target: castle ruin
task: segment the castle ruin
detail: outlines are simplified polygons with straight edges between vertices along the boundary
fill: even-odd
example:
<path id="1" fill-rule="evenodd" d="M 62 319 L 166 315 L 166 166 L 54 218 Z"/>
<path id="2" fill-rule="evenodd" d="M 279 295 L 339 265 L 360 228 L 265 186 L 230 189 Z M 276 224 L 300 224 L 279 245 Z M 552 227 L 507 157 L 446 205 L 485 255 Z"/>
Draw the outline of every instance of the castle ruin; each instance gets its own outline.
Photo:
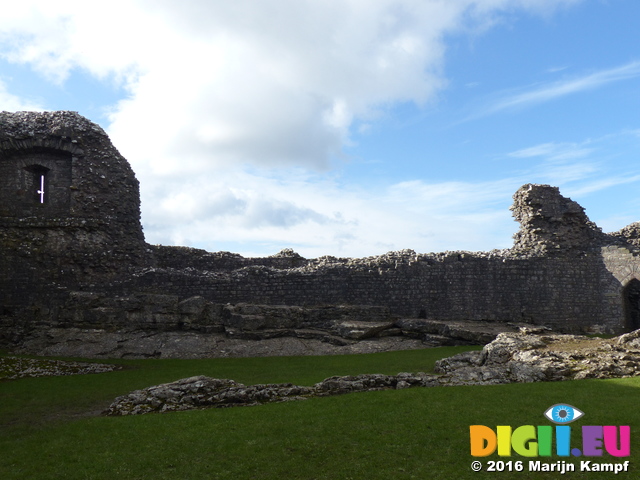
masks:
<path id="1" fill-rule="evenodd" d="M 520 224 L 512 249 L 487 252 L 452 252 L 421 254 L 406 250 L 360 259 L 328 257 L 306 259 L 288 249 L 266 258 L 247 258 L 227 252 L 213 253 L 186 247 L 150 245 L 145 242 L 140 221 L 139 186 L 133 171 L 100 127 L 74 112 L 0 113 L 0 345 L 20 352 L 96 356 L 224 356 L 231 340 L 251 342 L 255 354 L 273 354 L 262 346 L 275 339 L 294 338 L 340 346 L 386 338 L 406 339 L 430 345 L 455 322 L 477 322 L 481 325 L 524 323 L 545 326 L 562 332 L 619 333 L 640 328 L 640 224 L 634 223 L 617 232 L 606 234 L 587 218 L 581 205 L 563 196 L 555 186 L 526 184 L 514 194 L 513 215 Z M 127 340 L 137 338 L 136 348 L 127 351 Z"/>

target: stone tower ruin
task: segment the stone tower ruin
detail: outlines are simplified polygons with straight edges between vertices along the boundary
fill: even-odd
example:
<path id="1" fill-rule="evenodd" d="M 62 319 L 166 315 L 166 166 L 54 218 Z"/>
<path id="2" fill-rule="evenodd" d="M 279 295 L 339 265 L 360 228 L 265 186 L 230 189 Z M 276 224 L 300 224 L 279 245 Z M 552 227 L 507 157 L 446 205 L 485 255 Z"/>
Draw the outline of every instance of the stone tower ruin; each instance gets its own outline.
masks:
<path id="1" fill-rule="evenodd" d="M 129 164 L 112 145 L 106 134 L 101 128 L 74 112 L 25 112 L 13 113 L 1 112 L 0 117 L 0 300 L 4 310 L 35 304 L 37 299 L 50 296 L 62 287 L 106 281 L 110 278 L 120 276 L 132 267 L 143 263 L 145 247 L 140 220 L 139 185 Z"/>

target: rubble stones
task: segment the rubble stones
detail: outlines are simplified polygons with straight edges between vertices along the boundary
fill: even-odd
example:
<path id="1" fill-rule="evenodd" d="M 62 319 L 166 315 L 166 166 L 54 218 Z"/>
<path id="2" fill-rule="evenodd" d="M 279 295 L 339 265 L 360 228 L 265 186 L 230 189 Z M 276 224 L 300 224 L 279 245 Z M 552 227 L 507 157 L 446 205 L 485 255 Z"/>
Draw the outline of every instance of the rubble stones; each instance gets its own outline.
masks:
<path id="1" fill-rule="evenodd" d="M 32 359 L 9 356 L 0 357 L 0 380 L 10 380 L 28 377 L 57 376 L 77 375 L 110 372 L 122 368 L 116 365 L 95 363 L 66 361 L 43 359 Z"/>
<path id="2" fill-rule="evenodd" d="M 308 398 L 387 389 L 431 386 L 435 385 L 433 376 L 422 373 L 413 374 L 401 373 L 397 375 L 386 375 L 378 374 L 336 377 L 330 377 L 310 387 L 290 384 L 260 384 L 247 386 L 228 379 L 217 379 L 204 376 L 197 376 L 136 391 L 117 398 L 104 413 L 113 416 L 175 411 L 212 407 L 251 406 L 267 403 L 306 399 Z"/>
<path id="3" fill-rule="evenodd" d="M 576 335 L 516 333 L 502 333 L 492 342 L 486 345 L 482 351 L 468 352 L 437 361 L 434 371 L 445 376 L 449 384 L 493 384 L 522 382 L 555 381 L 590 378 L 613 378 L 640 375 L 640 329 L 633 332 L 610 340 Z"/>
<path id="4" fill-rule="evenodd" d="M 197 376 L 137 391 L 117 398 L 104 413 L 108 415 L 125 415 L 214 407 L 245 406 L 367 391 L 421 387 L 541 382 L 591 378 L 614 378 L 640 375 L 640 347 L 637 343 L 640 334 L 639 330 L 611 340 L 574 335 L 561 335 L 544 333 L 503 333 L 480 351 L 468 351 L 436 362 L 435 374 L 419 373 L 400 373 L 396 375 L 370 374 L 330 377 L 310 387 L 290 384 L 243 385 L 231 380 Z"/>

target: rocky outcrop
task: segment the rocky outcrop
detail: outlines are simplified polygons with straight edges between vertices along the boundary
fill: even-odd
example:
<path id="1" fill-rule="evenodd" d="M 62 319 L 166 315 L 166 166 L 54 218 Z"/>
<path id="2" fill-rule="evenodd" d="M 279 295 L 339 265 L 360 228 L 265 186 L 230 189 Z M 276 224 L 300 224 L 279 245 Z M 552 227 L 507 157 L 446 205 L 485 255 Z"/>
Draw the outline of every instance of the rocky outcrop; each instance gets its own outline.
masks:
<path id="1" fill-rule="evenodd" d="M 591 378 L 614 378 L 640 375 L 640 329 L 610 340 L 576 335 L 509 333 L 500 334 L 494 341 L 484 347 L 481 351 L 467 352 L 436 362 L 435 372 L 443 376 L 442 381 L 451 384 L 497 384 L 523 382 L 556 381 Z"/>
<path id="2" fill-rule="evenodd" d="M 498 334 L 506 332 L 517 332 L 521 328 L 528 328 L 525 323 L 507 323 L 472 321 L 450 321 L 446 322 L 433 320 L 409 318 L 397 320 L 395 324 L 401 331 L 403 335 L 416 338 L 420 338 L 427 344 L 431 346 L 454 345 L 484 345 L 494 340 Z M 529 324 L 529 328 L 536 328 Z"/>
<path id="3" fill-rule="evenodd" d="M 116 297 L 81 291 L 70 293 L 54 320 L 41 324 L 22 339 L 14 349 L 18 353 L 93 358 L 187 358 L 368 353 L 388 350 L 423 348 L 432 346 L 486 344 L 502 332 L 515 332 L 521 324 L 481 322 L 446 322 L 423 319 L 405 319 L 392 315 L 387 307 L 344 305 L 310 307 L 277 305 L 237 304 L 215 304 L 198 295 L 184 299 L 174 295 L 143 293 Z"/>
<path id="4" fill-rule="evenodd" d="M 260 384 L 248 386 L 226 379 L 217 379 L 204 376 L 197 376 L 136 391 L 116 399 L 104 413 L 113 416 L 187 410 L 192 409 L 214 407 L 249 406 L 275 402 L 280 402 L 357 392 L 431 386 L 436 385 L 436 377 L 423 373 L 412 374 L 408 373 L 401 373 L 397 375 L 384 375 L 380 374 L 330 377 L 310 387 L 290 384 Z"/>
<path id="5" fill-rule="evenodd" d="M 93 329 L 63 328 L 49 328 L 36 335 L 31 335 L 16 349 L 16 353 L 55 356 L 71 356 L 89 358 L 215 358 L 349 354 L 372 353 L 396 350 L 420 349 L 426 346 L 421 340 L 411 338 L 394 336 L 381 338 L 373 338 L 356 341 L 346 339 L 315 330 L 303 330 L 271 331 L 272 338 L 250 339 L 248 333 L 243 333 L 241 339 L 222 333 L 209 333 L 166 331 L 112 331 Z"/>
<path id="6" fill-rule="evenodd" d="M 117 398 L 104 413 L 108 415 L 124 415 L 174 411 L 203 408 L 257 405 L 265 403 L 301 400 L 313 397 L 344 394 L 355 392 L 422 387 L 540 382 L 592 378 L 616 378 L 640 375 L 640 330 L 608 340 L 583 336 L 550 334 L 543 329 L 536 330 L 525 329 L 520 333 L 502 333 L 480 351 L 465 352 L 436 362 L 435 374 L 419 373 L 400 373 L 396 375 L 370 374 L 328 378 L 312 386 L 301 386 L 290 384 L 262 384 L 247 386 L 231 380 L 197 376 L 139 390 Z"/>

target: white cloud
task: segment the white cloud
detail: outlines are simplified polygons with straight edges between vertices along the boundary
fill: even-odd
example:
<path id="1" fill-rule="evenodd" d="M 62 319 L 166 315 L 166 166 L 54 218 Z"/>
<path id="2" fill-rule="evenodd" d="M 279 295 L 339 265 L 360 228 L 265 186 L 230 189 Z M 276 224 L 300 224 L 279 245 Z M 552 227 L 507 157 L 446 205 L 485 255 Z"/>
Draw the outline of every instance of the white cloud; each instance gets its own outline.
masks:
<path id="1" fill-rule="evenodd" d="M 13 62 L 27 64 L 56 83 L 63 83 L 73 68 L 81 68 L 100 78 L 112 75 L 122 81 L 134 79 L 129 75 L 134 67 L 139 65 L 138 59 L 150 52 L 144 33 L 145 24 L 150 15 L 134 3 L 123 0 L 113 0 L 109 2 L 88 2 L 80 0 L 60 0 L 53 2 L 38 0 L 25 0 L 4 6 L 0 18 L 0 55 Z"/>
<path id="2" fill-rule="evenodd" d="M 263 246 L 245 254 L 270 254 L 290 246 L 308 258 L 323 255 L 358 256 L 379 254 L 389 250 L 411 248 L 421 251 L 439 251 L 449 249 L 489 249 L 509 246 L 511 235 L 517 228 L 508 211 L 512 193 L 520 186 L 521 179 L 479 183 L 455 182 L 440 184 L 421 181 L 402 182 L 371 191 L 316 175 L 288 177 L 285 169 L 280 175 L 267 178 L 250 172 L 233 172 L 232 177 L 212 181 L 208 190 L 197 193 L 202 205 L 193 205 L 192 196 L 171 198 L 173 215 L 170 229 L 161 209 L 154 211 L 157 216 L 144 218 L 146 235 L 159 243 L 179 243 L 214 250 L 222 249 L 232 241 L 239 245 L 251 243 L 258 237 Z M 223 191 L 228 183 L 244 187 L 233 191 L 233 195 L 221 195 L 229 201 L 222 208 L 210 207 L 207 196 Z"/>
<path id="3" fill-rule="evenodd" d="M 618 132 L 611 133 L 595 138 L 589 138 L 579 142 L 549 142 L 520 149 L 506 155 L 511 158 L 526 159 L 529 168 L 522 172 L 521 178 L 528 178 L 528 182 L 549 183 L 561 187 L 566 194 L 578 198 L 585 197 L 603 190 L 639 182 L 640 172 L 634 165 L 621 163 L 617 158 L 621 149 L 635 151 L 640 147 L 637 130 L 624 129 Z M 630 201 L 625 198 L 625 204 Z"/>
<path id="4" fill-rule="evenodd" d="M 545 143 L 515 151 L 510 153 L 509 156 L 517 158 L 527 158 L 545 156 L 555 153 L 558 149 L 558 145 L 554 143 Z"/>
<path id="5" fill-rule="evenodd" d="M 5 84 L 0 79 L 0 111 L 38 111 L 42 110 L 42 106 L 32 101 L 21 98 L 8 92 Z"/>
<path id="6" fill-rule="evenodd" d="M 406 0 L 357 1 L 264 0 L 260 2 L 195 0 L 179 3 L 168 0 L 114 0 L 107 2 L 25 0 L 4 9 L 0 22 L 1 54 L 10 61 L 26 63 L 56 82 L 63 82 L 74 68 L 84 69 L 99 78 L 112 78 L 126 86 L 131 94 L 113 110 L 110 134 L 126 155 L 156 172 L 171 174 L 182 168 L 200 169 L 203 161 L 208 164 L 247 162 L 263 165 L 301 165 L 325 170 L 347 141 L 354 118 L 366 119 L 394 102 L 409 101 L 425 104 L 446 84 L 441 72 L 444 51 L 443 36 L 473 25 L 490 24 L 498 13 L 518 7 L 543 12 L 575 0 L 458 0 L 449 2 Z"/>
<path id="7" fill-rule="evenodd" d="M 204 244 L 209 248 L 226 241 L 300 246 L 306 256 L 328 253 L 356 255 L 380 253 L 381 249 L 407 248 L 432 249 L 502 246 L 494 244 L 500 232 L 515 229 L 504 206 L 518 184 L 512 180 L 486 184 L 432 184 L 418 180 L 372 191 L 342 184 L 327 173 L 342 157 L 354 124 L 366 128 L 389 107 L 404 101 L 426 106 L 447 83 L 443 70 L 446 35 L 481 30 L 495 24 L 503 13 L 523 9 L 547 15 L 554 9 L 579 0 L 381 0 L 374 2 L 359 0 L 217 0 L 112 0 L 108 2 L 23 0 L 4 7 L 0 20 L 0 56 L 9 61 L 26 64 L 53 82 L 62 83 L 77 69 L 124 87 L 129 95 L 112 108 L 108 130 L 115 145 L 128 158 L 141 182 L 145 231 L 150 242 Z M 631 74 L 635 67 L 629 64 L 628 69 L 584 81 L 593 85 Z M 0 90 L 10 109 L 22 103 Z M 492 233 L 481 228 L 490 220 L 496 222 Z M 540 91 L 537 97 L 559 95 Z M 524 97 L 511 102 L 532 102 Z M 563 92 L 579 88 L 566 85 Z"/>
<path id="8" fill-rule="evenodd" d="M 586 195 L 602 190 L 631 183 L 635 183 L 640 181 L 640 175 L 630 175 L 628 176 L 615 176 L 592 180 L 569 190 L 570 194 L 576 197 L 580 197 Z"/>
<path id="9" fill-rule="evenodd" d="M 473 116 L 475 118 L 517 108 L 522 108 L 550 101 L 561 97 L 594 89 L 610 83 L 640 77 L 640 61 L 633 61 L 621 66 L 596 72 L 579 77 L 566 79 L 536 87 L 521 93 L 507 95 L 494 102 L 480 113 Z"/>
<path id="10" fill-rule="evenodd" d="M 515 158 L 530 158 L 541 157 L 548 161 L 557 162 L 561 162 L 586 157 L 595 150 L 584 146 L 593 142 L 589 140 L 581 144 L 571 143 L 555 143 L 551 142 L 537 145 L 509 153 L 509 156 Z"/>

